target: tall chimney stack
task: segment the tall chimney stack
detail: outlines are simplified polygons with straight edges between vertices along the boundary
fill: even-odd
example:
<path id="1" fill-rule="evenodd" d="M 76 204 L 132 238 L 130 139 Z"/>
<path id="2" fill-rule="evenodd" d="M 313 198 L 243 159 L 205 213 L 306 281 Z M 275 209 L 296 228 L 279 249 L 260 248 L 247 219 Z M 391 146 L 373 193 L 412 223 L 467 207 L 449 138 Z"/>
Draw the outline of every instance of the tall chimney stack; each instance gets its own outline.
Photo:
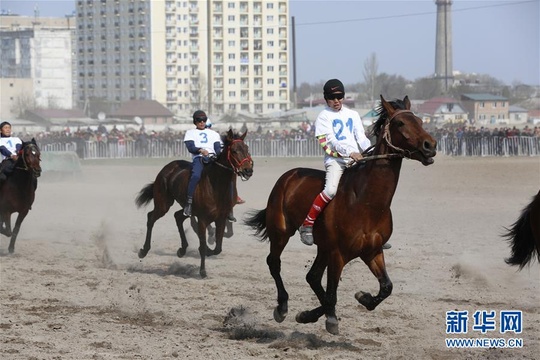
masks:
<path id="1" fill-rule="evenodd" d="M 451 10 L 452 0 L 435 0 L 437 7 L 436 41 L 435 66 L 435 78 L 439 80 L 440 88 L 443 92 L 447 92 L 449 88 L 452 84 L 453 76 L 452 51 L 452 43 Z"/>

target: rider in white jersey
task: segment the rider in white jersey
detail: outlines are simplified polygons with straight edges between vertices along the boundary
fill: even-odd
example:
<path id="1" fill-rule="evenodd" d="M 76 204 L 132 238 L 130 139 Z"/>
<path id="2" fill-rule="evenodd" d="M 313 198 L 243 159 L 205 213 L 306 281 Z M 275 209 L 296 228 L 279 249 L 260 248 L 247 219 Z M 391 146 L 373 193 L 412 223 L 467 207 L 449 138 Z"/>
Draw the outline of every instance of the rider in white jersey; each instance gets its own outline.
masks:
<path id="1" fill-rule="evenodd" d="M 183 211 L 186 216 L 191 216 L 191 211 L 194 192 L 197 185 L 200 179 L 204 165 L 209 163 L 215 159 L 221 152 L 221 137 L 217 132 L 206 127 L 206 123 L 208 118 L 205 112 L 201 110 L 196 110 L 193 115 L 193 122 L 197 127 L 187 131 L 184 138 L 184 142 L 188 150 L 192 155 L 193 165 L 187 191 L 187 204 Z"/>
<path id="2" fill-rule="evenodd" d="M 18 153 L 22 147 L 22 143 L 21 139 L 12 135 L 11 128 L 11 124 L 8 122 L 2 122 L 0 125 L 0 154 L 1 158 L 0 167 L 0 183 L 6 180 L 6 173 L 8 174 L 12 172 L 14 168 L 15 163 L 18 158 Z"/>
<path id="3" fill-rule="evenodd" d="M 315 199 L 306 218 L 299 230 L 302 242 L 308 245 L 313 245 L 313 225 L 316 219 L 336 193 L 341 176 L 347 164 L 352 161 L 360 161 L 363 157 L 361 153 L 371 146 L 371 142 L 366 136 L 359 114 L 355 111 L 344 107 L 343 102 L 345 90 L 341 81 L 337 79 L 328 80 L 323 88 L 324 95 L 327 105 L 319 115 L 315 123 L 315 134 L 325 152 L 324 164 L 326 171 L 325 186 L 323 190 Z"/>

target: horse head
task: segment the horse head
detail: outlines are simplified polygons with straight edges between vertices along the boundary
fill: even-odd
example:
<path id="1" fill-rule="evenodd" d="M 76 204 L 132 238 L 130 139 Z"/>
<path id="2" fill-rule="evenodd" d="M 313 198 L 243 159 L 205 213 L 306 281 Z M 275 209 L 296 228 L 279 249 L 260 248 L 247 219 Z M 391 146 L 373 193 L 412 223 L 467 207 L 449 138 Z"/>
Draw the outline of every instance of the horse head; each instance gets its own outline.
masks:
<path id="1" fill-rule="evenodd" d="M 233 170 L 244 181 L 249 179 L 253 174 L 253 161 L 249 152 L 248 146 L 244 141 L 247 134 L 247 130 L 241 135 L 234 133 L 230 128 L 223 139 L 224 145 L 224 151 L 228 164 Z"/>
<path id="2" fill-rule="evenodd" d="M 40 164 L 41 159 L 41 155 L 40 150 L 34 138 L 32 140 L 27 142 L 23 142 L 21 149 L 19 152 L 19 158 L 18 162 L 22 163 L 21 169 L 31 172 L 33 176 L 37 178 L 41 175 L 42 170 Z"/>
<path id="3" fill-rule="evenodd" d="M 378 110 L 379 118 L 375 123 L 372 130 L 373 134 L 377 136 L 377 146 L 386 148 L 386 153 L 394 154 L 421 162 L 425 166 L 432 164 L 434 162 L 433 158 L 436 154 L 436 140 L 428 133 L 423 129 L 422 120 L 413 113 L 410 109 L 411 105 L 407 95 L 403 100 L 386 101 L 381 94 L 381 104 Z"/>

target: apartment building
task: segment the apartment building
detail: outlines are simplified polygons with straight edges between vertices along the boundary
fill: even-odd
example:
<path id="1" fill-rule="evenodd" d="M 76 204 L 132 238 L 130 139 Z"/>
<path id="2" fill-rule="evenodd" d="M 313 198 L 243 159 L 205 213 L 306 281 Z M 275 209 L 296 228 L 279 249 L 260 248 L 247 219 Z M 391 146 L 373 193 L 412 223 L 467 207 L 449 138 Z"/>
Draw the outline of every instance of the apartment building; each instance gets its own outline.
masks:
<path id="1" fill-rule="evenodd" d="M 206 1 L 186 0 L 182 1 L 118 0 L 78 0 L 77 5 L 77 53 L 78 103 L 82 106 L 93 99 L 106 99 L 113 107 L 130 100 L 155 100 L 165 105 L 175 114 L 187 114 L 198 108 L 204 109 L 214 116 L 241 111 L 260 114 L 290 109 L 289 92 L 289 29 L 288 0 L 234 1 L 210 0 Z"/>
<path id="2" fill-rule="evenodd" d="M 0 16 L 0 92 L 2 105 L 0 109 L 0 117 L 4 119 L 17 118 L 24 110 L 37 107 L 44 108 L 59 108 L 72 109 L 74 102 L 73 89 L 74 79 L 73 75 L 72 42 L 69 19 L 60 19 L 14 16 Z"/>
<path id="3" fill-rule="evenodd" d="M 509 102 L 507 98 L 501 96 L 489 94 L 461 94 L 461 103 L 463 107 L 469 114 L 469 118 L 473 120 L 477 124 L 486 124 L 507 123 L 509 119 Z"/>

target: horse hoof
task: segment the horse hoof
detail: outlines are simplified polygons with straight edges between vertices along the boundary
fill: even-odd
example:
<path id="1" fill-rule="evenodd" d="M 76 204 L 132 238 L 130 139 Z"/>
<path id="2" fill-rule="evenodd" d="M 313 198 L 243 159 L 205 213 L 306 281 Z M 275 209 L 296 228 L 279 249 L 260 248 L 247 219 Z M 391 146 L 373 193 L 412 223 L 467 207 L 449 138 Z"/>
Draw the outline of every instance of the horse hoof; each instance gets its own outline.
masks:
<path id="1" fill-rule="evenodd" d="M 333 317 L 331 317 L 326 319 L 326 330 L 330 333 L 334 335 L 338 335 L 339 333 L 339 326 L 337 318 Z"/>
<path id="2" fill-rule="evenodd" d="M 374 310 L 376 306 L 373 299 L 372 295 L 368 293 L 361 291 L 355 294 L 355 299 L 361 304 L 365 306 L 367 310 Z"/>
<path id="3" fill-rule="evenodd" d="M 278 309 L 278 307 L 276 307 L 275 309 L 274 307 L 273 317 L 274 315 L 274 320 L 279 323 L 283 322 L 287 315 L 287 312 L 281 313 Z"/>
<path id="4" fill-rule="evenodd" d="M 207 274 L 205 270 L 201 270 L 200 273 L 201 278 L 203 278 L 203 279 L 207 277 Z"/>
<path id="5" fill-rule="evenodd" d="M 184 248 L 179 248 L 177 251 L 177 257 L 181 258 L 182 257 L 186 254 L 186 249 Z"/>
<path id="6" fill-rule="evenodd" d="M 317 321 L 318 319 L 318 317 L 313 317 L 310 311 L 302 311 L 297 314 L 295 318 L 296 322 L 305 324 L 306 323 L 313 323 Z"/>
<path id="7" fill-rule="evenodd" d="M 10 248 L 12 247 L 8 248 L 8 250 L 9 254 L 13 254 L 14 252 L 14 248 Z"/>
<path id="8" fill-rule="evenodd" d="M 140 249 L 138 253 L 138 257 L 141 259 L 145 257 L 147 255 L 148 251 L 144 251 L 143 249 Z"/>

